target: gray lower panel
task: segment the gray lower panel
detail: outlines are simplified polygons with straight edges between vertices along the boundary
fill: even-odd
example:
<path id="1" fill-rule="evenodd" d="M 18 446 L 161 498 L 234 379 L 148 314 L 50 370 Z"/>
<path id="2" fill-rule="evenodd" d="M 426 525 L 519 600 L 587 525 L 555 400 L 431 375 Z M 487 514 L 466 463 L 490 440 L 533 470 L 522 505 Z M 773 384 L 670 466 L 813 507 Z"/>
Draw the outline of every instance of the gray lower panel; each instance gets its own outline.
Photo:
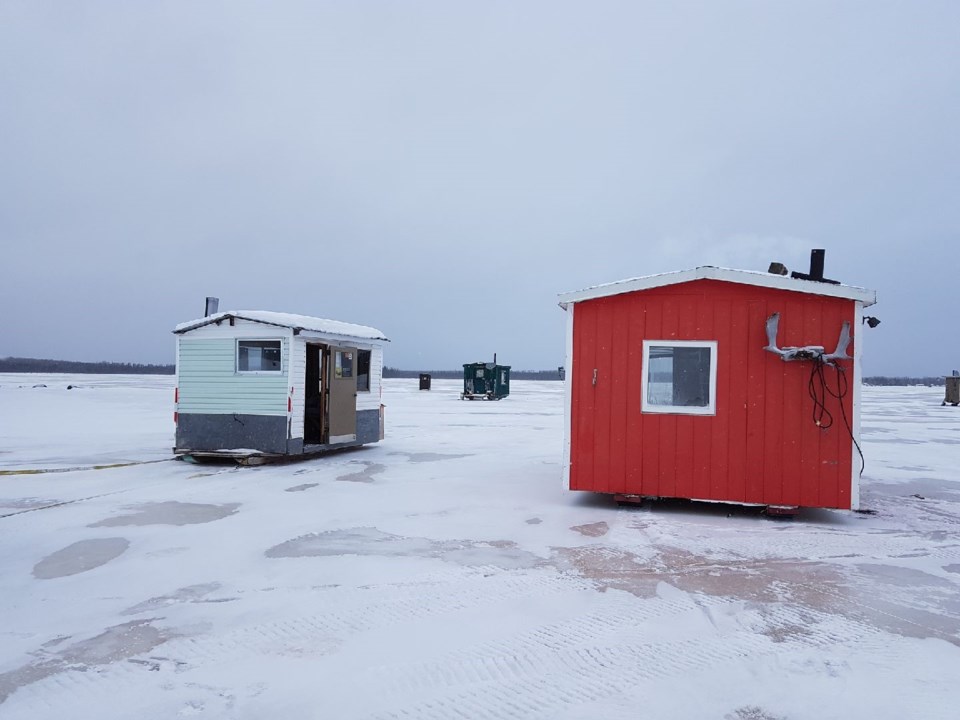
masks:
<path id="1" fill-rule="evenodd" d="M 267 453 L 288 454 L 287 427 L 287 418 L 283 416 L 271 416 L 240 414 L 181 414 L 178 419 L 176 434 L 176 451 L 194 451 L 201 452 L 245 448 Z"/>
<path id="2" fill-rule="evenodd" d="M 367 443 L 378 442 L 380 438 L 380 415 L 379 410 L 362 410 L 357 412 L 357 442 L 362 443 Z"/>
<path id="3" fill-rule="evenodd" d="M 176 434 L 176 451 L 210 452 L 242 448 L 256 450 L 264 453 L 294 455 L 303 454 L 306 449 L 302 438 L 287 439 L 287 419 L 283 416 L 269 416 L 238 414 L 179 414 Z M 379 442 L 379 410 L 363 410 L 357 412 L 357 436 L 355 444 Z"/>

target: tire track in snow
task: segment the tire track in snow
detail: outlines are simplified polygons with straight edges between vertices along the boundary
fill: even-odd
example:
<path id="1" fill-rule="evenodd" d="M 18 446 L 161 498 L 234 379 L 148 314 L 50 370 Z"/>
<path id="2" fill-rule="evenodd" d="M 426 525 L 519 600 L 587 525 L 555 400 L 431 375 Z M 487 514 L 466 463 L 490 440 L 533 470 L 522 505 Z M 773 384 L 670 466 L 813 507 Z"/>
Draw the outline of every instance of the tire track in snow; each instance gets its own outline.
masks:
<path id="1" fill-rule="evenodd" d="M 549 718 L 566 709 L 618 694 L 624 688 L 639 682 L 660 680 L 729 661 L 759 654 L 763 641 L 755 636 L 745 636 L 741 642 L 732 643 L 727 639 L 709 644 L 699 640 L 689 640 L 678 643 L 665 640 L 656 643 L 570 649 L 559 652 L 543 651 L 534 656 L 518 654 L 465 660 L 471 672 L 465 673 L 463 668 L 445 663 L 447 682 L 414 683 L 394 694 L 393 709 L 369 714 L 369 719 L 414 717 L 429 720 L 454 716 L 502 718 L 506 717 Z M 431 696 L 432 699 L 402 707 L 403 698 Z M 424 668 L 418 667 L 408 677 L 438 677 L 424 673 Z M 478 665 L 484 674 L 479 681 L 468 682 L 467 678 L 477 675 Z"/>
<path id="2" fill-rule="evenodd" d="M 758 635 L 744 634 L 734 638 L 721 638 L 708 641 L 690 639 L 680 642 L 666 640 L 645 644 L 609 647 L 594 647 L 543 653 L 533 658 L 518 655 L 468 660 L 468 670 L 442 662 L 444 683 L 420 681 L 393 693 L 393 709 L 369 714 L 368 718 L 419 718 L 439 720 L 446 717 L 553 717 L 561 711 L 618 694 L 637 683 L 684 677 L 702 670 L 784 651 L 783 647 Z M 425 678 L 438 677 L 427 668 L 419 667 L 409 671 L 408 677 Z M 431 700 L 402 707 L 404 697 L 431 695 Z M 838 638 L 825 635 L 822 642 L 839 642 Z"/>
<path id="3" fill-rule="evenodd" d="M 187 661 L 193 656 L 211 660 L 220 657 L 233 657 L 237 652 L 254 654 L 265 646 L 276 647 L 295 639 L 298 645 L 310 640 L 345 641 L 356 635 L 403 625 L 419 620 L 452 615 L 497 602 L 593 589 L 591 584 L 550 571 L 531 573 L 508 573 L 496 568 L 500 576 L 476 573 L 464 579 L 463 573 L 449 573 L 449 582 L 431 583 L 421 586 L 380 586 L 359 591 L 332 591 L 324 595 L 325 611 L 277 621 L 241 627 L 219 636 L 203 635 L 172 641 L 166 645 L 167 652 Z M 175 653 L 172 648 L 178 644 L 189 646 L 191 650 L 185 653 Z"/>
<path id="4" fill-rule="evenodd" d="M 165 642 L 152 654 L 93 668 L 76 665 L 23 686 L 15 693 L 16 704 L 34 708 L 40 703 L 54 710 L 67 711 L 78 703 L 106 703 L 148 671 L 160 671 L 168 679 L 208 664 L 225 664 L 274 655 L 319 655 L 331 653 L 356 636 L 441 616 L 451 616 L 496 602 L 542 597 L 594 589 L 592 584 L 553 571 L 519 572 L 490 567 L 440 571 L 425 582 L 345 590 L 333 589 L 323 595 L 324 612 L 241 626 L 220 634 L 181 635 Z"/>
<path id="5" fill-rule="evenodd" d="M 375 686 L 380 710 L 370 708 L 365 716 L 371 719 L 400 718 L 547 718 L 588 704 L 622 696 L 641 682 L 656 682 L 687 676 L 704 670 L 804 648 L 869 646 L 874 653 L 889 653 L 889 636 L 867 624 L 806 608 L 775 604 L 738 610 L 736 616 L 756 611 L 756 627 L 719 631 L 713 636 L 682 639 L 650 636 L 659 626 L 677 627 L 679 617 L 688 612 L 698 619 L 741 603 L 731 598 L 686 594 L 643 600 L 610 590 L 602 609 L 559 622 L 544 624 L 522 634 L 447 653 L 431 661 L 378 667 L 351 679 L 350 687 L 332 688 L 331 717 L 342 711 L 351 698 L 361 697 Z M 419 619 L 459 613 L 492 602 L 583 590 L 594 586 L 573 576 L 541 573 L 502 573 L 500 578 L 449 572 L 426 582 L 397 587 L 329 592 L 322 598 L 332 611 L 241 627 L 222 636 L 181 637 L 163 645 L 163 655 L 177 658 L 178 668 L 166 658 L 156 658 L 166 682 L 181 688 L 197 685 L 177 680 L 175 673 L 211 663 L 225 664 L 292 650 L 333 651 L 338 642 Z M 89 672 L 65 672 L 33 686 L 26 704 L 59 712 L 76 706 L 101 707 L 125 687 L 134 686 L 147 668 L 130 661 Z M 191 701 L 202 705 L 218 700 L 218 690 L 209 686 Z M 384 600 L 385 588 L 401 595 Z M 774 631 L 789 628 L 782 637 Z"/>
<path id="6" fill-rule="evenodd" d="M 806 622 L 809 630 L 791 641 L 780 642 L 757 632 L 719 633 L 711 638 L 698 637 L 681 640 L 649 637 L 651 628 L 676 624 L 678 614 L 703 612 L 703 605 L 717 609 L 733 604 L 727 599 L 708 598 L 640 601 L 630 597 L 610 609 L 543 626 L 511 639 L 493 642 L 446 654 L 430 662 L 378 667 L 356 679 L 356 687 L 346 695 L 353 695 L 364 687 L 378 687 L 378 694 L 392 710 L 371 712 L 369 718 L 522 717 L 550 717 L 563 709 L 615 695 L 639 681 L 653 681 L 674 678 L 730 662 L 781 652 L 791 647 L 851 646 L 883 633 L 858 623 L 844 623 L 835 628 L 836 616 L 816 612 L 816 627 L 810 630 L 811 613 L 787 609 L 766 614 L 765 622 L 780 620 L 781 625 Z M 430 700 L 405 706 L 404 699 L 427 696 Z"/>
<path id="7" fill-rule="evenodd" d="M 941 561 L 952 562 L 956 562 L 960 561 L 960 545 L 945 545 L 940 547 L 928 548 L 924 548 L 927 555 Z"/>
<path id="8" fill-rule="evenodd" d="M 369 709 L 369 718 L 550 717 L 564 710 L 621 694 L 638 681 L 662 681 L 730 663 L 800 648 L 852 647 L 867 644 L 882 656 L 891 636 L 869 624 L 804 606 L 754 605 L 763 608 L 752 631 L 741 628 L 712 637 L 682 640 L 650 637 L 650 628 L 678 625 L 677 618 L 688 612 L 699 618 L 741 604 L 736 598 L 685 593 L 645 600 L 610 589 L 603 599 L 604 609 L 559 622 L 542 624 L 513 638 L 492 641 L 450 652 L 427 662 L 385 665 L 362 673 L 347 688 L 333 688 L 333 697 L 363 696 L 373 686 L 390 710 Z M 177 680 L 176 672 L 188 673 L 207 663 L 226 664 L 273 655 L 327 654 L 359 635 L 432 618 L 456 615 L 489 604 L 597 589 L 598 583 L 555 570 L 507 571 L 494 567 L 439 570 L 419 582 L 352 589 L 336 588 L 323 593 L 324 612 L 243 626 L 222 634 L 175 638 L 162 645 L 163 659 L 152 655 L 167 681 L 182 689 L 187 683 Z M 144 664 L 141 658 L 85 672 L 67 671 L 18 691 L 28 704 L 68 710 L 76 703 L 108 703 L 122 688 L 143 683 Z M 838 591 L 821 587 L 822 592 L 849 603 L 851 599 Z M 410 698 L 430 698 L 411 703 Z"/>

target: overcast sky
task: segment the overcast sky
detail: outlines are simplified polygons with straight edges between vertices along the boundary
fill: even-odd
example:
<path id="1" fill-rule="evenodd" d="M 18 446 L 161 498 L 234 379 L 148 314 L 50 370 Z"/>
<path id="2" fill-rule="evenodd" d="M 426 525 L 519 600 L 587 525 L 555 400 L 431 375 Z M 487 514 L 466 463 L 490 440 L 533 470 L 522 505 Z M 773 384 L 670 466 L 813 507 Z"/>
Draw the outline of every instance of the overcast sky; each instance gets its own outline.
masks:
<path id="1" fill-rule="evenodd" d="M 811 248 L 826 248 L 826 276 L 878 291 L 879 328 L 863 332 L 866 374 L 943 374 L 960 367 L 957 303 L 960 280 L 960 2 L 721 2 L 236 2 L 49 2 L 0 0 L 0 356 L 166 363 L 174 361 L 173 325 L 202 315 L 205 295 L 221 297 L 221 309 L 263 309 L 314 315 L 375 326 L 390 336 L 386 364 L 409 369 L 451 368 L 493 355 L 520 370 L 562 365 L 565 325 L 556 294 L 604 282 L 709 264 L 764 271 L 772 259 L 805 271 Z"/>

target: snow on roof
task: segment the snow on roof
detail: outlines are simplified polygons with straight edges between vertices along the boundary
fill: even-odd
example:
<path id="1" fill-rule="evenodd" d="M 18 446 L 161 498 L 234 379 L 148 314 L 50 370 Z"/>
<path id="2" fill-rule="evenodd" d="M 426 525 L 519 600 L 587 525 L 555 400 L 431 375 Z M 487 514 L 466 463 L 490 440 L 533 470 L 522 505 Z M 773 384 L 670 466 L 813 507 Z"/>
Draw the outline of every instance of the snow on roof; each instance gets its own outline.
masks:
<path id="1" fill-rule="evenodd" d="M 221 312 L 202 318 L 178 324 L 172 332 L 179 334 L 210 324 L 233 318 L 293 329 L 300 331 L 314 332 L 327 335 L 334 335 L 384 341 L 388 340 L 381 331 L 371 327 L 347 323 L 339 321 L 302 315 L 267 311 L 242 310 Z"/>
<path id="2" fill-rule="evenodd" d="M 677 271 L 640 277 L 598 285 L 585 289 L 559 294 L 559 304 L 565 309 L 570 304 L 582 301 L 699 280 L 703 279 L 729 282 L 860 301 L 867 307 L 876 303 L 876 291 L 853 286 L 798 279 L 787 276 L 763 272 L 730 269 L 711 266 L 701 266 L 691 270 Z"/>

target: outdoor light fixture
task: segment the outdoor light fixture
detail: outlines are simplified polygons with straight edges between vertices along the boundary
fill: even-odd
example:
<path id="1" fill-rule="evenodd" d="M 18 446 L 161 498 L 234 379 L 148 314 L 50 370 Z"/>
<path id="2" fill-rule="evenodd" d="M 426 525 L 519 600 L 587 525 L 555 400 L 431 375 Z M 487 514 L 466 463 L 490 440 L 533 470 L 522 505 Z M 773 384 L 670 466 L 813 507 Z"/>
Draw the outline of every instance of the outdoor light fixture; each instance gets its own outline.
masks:
<path id="1" fill-rule="evenodd" d="M 870 328 L 874 328 L 878 326 L 881 322 L 877 317 L 871 316 L 863 316 L 862 322 L 867 324 Z"/>

